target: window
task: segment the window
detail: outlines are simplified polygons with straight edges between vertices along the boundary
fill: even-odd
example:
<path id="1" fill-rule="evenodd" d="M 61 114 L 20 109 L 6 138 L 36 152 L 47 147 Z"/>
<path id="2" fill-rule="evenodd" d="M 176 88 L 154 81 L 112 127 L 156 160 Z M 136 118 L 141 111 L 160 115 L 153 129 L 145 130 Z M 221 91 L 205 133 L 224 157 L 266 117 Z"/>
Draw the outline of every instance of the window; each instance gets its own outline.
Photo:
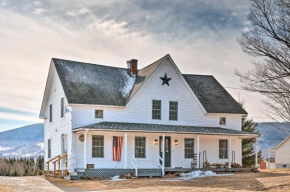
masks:
<path id="1" fill-rule="evenodd" d="M 178 102 L 174 101 L 170 101 L 169 104 L 169 120 L 176 120 L 177 122 L 178 118 Z"/>
<path id="2" fill-rule="evenodd" d="M 50 104 L 49 111 L 49 122 L 52 122 L 52 104 Z"/>
<path id="3" fill-rule="evenodd" d="M 95 118 L 103 118 L 103 110 L 95 110 Z"/>
<path id="4" fill-rule="evenodd" d="M 161 100 L 153 100 L 152 105 L 152 119 L 160 120 L 161 118 Z"/>
<path id="5" fill-rule="evenodd" d="M 61 118 L 65 117 L 64 116 L 64 98 L 61 98 Z"/>
<path id="6" fill-rule="evenodd" d="M 145 156 L 146 150 L 146 138 L 144 137 L 135 137 L 135 157 L 138 158 L 146 158 L 146 154 Z"/>
<path id="7" fill-rule="evenodd" d="M 104 136 L 97 135 L 93 135 L 92 138 L 92 157 L 96 157 L 100 158 L 104 157 Z"/>
<path id="8" fill-rule="evenodd" d="M 226 117 L 220 117 L 220 123 L 218 124 L 222 125 L 225 125 L 226 123 Z"/>
<path id="9" fill-rule="evenodd" d="M 194 139 L 185 139 L 185 158 L 189 158 L 193 159 L 194 155 Z"/>
<path id="10" fill-rule="evenodd" d="M 51 158 L 51 139 L 48 139 L 48 158 Z"/>
<path id="11" fill-rule="evenodd" d="M 219 158 L 222 159 L 227 159 L 228 157 L 228 140 L 219 140 Z"/>

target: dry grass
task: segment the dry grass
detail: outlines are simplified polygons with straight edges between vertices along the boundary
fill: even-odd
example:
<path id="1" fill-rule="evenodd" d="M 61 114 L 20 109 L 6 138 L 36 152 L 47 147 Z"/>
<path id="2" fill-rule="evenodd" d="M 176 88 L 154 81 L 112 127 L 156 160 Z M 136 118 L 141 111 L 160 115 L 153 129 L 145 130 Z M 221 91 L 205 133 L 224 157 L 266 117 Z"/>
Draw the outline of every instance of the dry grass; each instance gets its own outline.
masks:
<path id="1" fill-rule="evenodd" d="M 58 179 L 50 178 L 49 181 L 58 186 L 68 187 L 73 188 L 79 188 L 87 190 L 100 191 L 98 190 L 104 191 L 108 190 L 113 191 L 167 191 L 214 191 L 218 192 L 231 191 L 290 191 L 290 171 L 286 172 L 272 172 L 262 171 L 264 172 L 248 173 L 237 173 L 230 176 L 214 177 L 198 178 L 190 180 L 184 181 L 175 181 L 174 178 L 152 178 L 154 179 L 144 178 L 134 179 L 123 181 L 97 180 L 89 180 L 67 181 L 62 179 Z"/>

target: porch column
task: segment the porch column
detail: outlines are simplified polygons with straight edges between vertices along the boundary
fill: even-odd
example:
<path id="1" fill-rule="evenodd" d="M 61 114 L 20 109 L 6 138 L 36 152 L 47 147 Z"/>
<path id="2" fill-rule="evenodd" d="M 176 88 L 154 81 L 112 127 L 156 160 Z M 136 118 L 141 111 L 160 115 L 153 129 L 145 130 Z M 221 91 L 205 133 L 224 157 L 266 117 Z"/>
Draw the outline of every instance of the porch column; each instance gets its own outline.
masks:
<path id="1" fill-rule="evenodd" d="M 201 136 L 197 135 L 197 167 L 199 170 L 200 166 L 200 137 Z"/>
<path id="2" fill-rule="evenodd" d="M 231 142 L 231 137 L 230 135 L 228 142 L 228 168 L 231 168 L 231 161 L 232 157 Z"/>
<path id="3" fill-rule="evenodd" d="M 86 129 L 84 133 L 84 169 L 86 169 L 87 161 L 87 134 L 88 130 Z"/>
<path id="4" fill-rule="evenodd" d="M 127 169 L 127 145 L 128 147 L 127 142 L 127 133 L 125 133 L 124 138 L 124 169 Z"/>
<path id="5" fill-rule="evenodd" d="M 258 154 L 257 156 L 258 150 L 258 140 L 256 137 L 255 142 L 255 168 L 258 168 Z"/>
<path id="6" fill-rule="evenodd" d="M 162 176 L 166 175 L 165 174 L 165 169 L 164 171 L 165 167 L 165 134 L 163 134 L 162 137 L 162 160 L 163 158 L 162 167 Z"/>

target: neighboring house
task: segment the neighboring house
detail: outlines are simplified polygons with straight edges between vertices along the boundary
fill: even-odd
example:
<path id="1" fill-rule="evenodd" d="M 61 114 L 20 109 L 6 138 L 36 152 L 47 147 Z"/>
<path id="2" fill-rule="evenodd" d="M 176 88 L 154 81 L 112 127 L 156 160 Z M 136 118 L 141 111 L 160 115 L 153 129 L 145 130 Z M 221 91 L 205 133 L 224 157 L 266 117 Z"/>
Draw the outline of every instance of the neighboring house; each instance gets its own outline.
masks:
<path id="1" fill-rule="evenodd" d="M 166 55 L 155 62 L 139 70 L 137 60 L 133 59 L 127 62 L 127 68 L 120 68 L 79 62 L 52 58 L 40 114 L 40 118 L 44 119 L 45 162 L 58 155 L 68 154 L 69 158 L 68 167 L 71 172 L 82 171 L 89 175 L 100 176 L 108 176 L 114 174 L 121 174 L 138 170 L 162 170 L 163 176 L 167 170 L 174 170 L 197 168 L 202 168 L 205 161 L 212 163 L 220 163 L 233 162 L 241 164 L 242 154 L 241 140 L 245 138 L 256 138 L 260 135 L 241 131 L 241 119 L 247 113 L 219 83 L 213 76 L 205 75 L 182 74 L 170 56 Z M 51 171 L 54 166 L 50 166 Z"/>
<path id="2" fill-rule="evenodd" d="M 290 137 L 289 135 L 286 139 L 281 142 L 278 146 L 274 148 L 269 150 L 269 157 L 267 163 L 267 168 L 273 169 L 278 168 L 290 168 L 290 150 L 289 152 L 290 146 Z M 273 156 L 274 156 L 274 158 L 270 158 Z"/>

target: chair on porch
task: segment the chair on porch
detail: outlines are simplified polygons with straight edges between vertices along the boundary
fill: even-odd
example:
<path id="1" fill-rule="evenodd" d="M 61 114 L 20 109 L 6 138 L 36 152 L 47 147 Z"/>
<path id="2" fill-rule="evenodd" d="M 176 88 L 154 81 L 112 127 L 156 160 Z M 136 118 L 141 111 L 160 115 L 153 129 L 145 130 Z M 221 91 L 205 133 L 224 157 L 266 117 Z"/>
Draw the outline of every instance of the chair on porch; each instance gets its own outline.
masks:
<path id="1" fill-rule="evenodd" d="M 194 154 L 193 159 L 193 161 L 191 163 L 191 168 L 197 168 L 197 154 Z M 198 161 L 199 165 L 200 165 L 200 152 L 199 154 L 199 163 Z M 199 167 L 200 167 L 200 166 L 199 166 Z"/>

